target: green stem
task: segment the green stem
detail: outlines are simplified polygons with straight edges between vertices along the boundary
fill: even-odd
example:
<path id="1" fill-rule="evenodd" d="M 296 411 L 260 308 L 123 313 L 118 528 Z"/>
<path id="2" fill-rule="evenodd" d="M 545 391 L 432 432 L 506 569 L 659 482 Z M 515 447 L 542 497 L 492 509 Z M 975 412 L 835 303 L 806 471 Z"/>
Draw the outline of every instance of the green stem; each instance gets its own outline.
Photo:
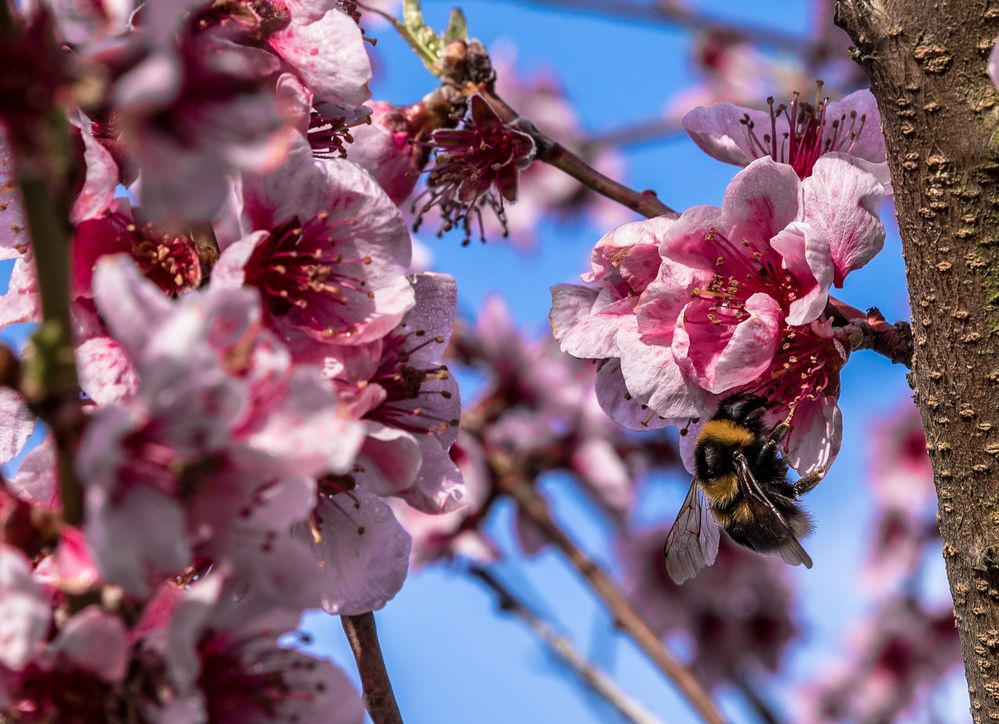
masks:
<path id="1" fill-rule="evenodd" d="M 70 290 L 71 229 L 68 218 L 67 183 L 70 154 L 70 130 L 63 114 L 57 109 L 52 109 L 43 120 L 42 141 L 29 148 L 11 147 L 15 171 L 31 239 L 43 320 L 32 339 L 32 352 L 25 366 L 22 392 L 34 411 L 51 429 L 56 446 L 60 497 L 64 522 L 77 527 L 83 520 L 83 493 L 74 473 L 73 456 L 84 422 L 80 400 L 71 329 Z"/>

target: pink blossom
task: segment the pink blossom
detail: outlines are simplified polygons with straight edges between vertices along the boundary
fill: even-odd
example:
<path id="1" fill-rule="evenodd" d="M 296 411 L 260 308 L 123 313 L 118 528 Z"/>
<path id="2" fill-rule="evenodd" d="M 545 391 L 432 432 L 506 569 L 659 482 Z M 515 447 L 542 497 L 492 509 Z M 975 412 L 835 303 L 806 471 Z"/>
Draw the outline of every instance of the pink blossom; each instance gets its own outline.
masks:
<path id="1" fill-rule="evenodd" d="M 907 399 L 886 417 L 879 420 L 872 433 L 869 455 L 870 480 L 878 505 L 876 518 L 871 528 L 873 538 L 864 572 L 864 580 L 877 594 L 893 591 L 907 579 L 916 576 L 929 546 L 936 542 L 939 536 L 936 518 L 936 499 L 929 456 L 926 449 L 926 441 L 918 409 Z"/>
<path id="2" fill-rule="evenodd" d="M 99 54 L 117 77 L 112 93 L 114 123 L 105 118 L 96 120 L 121 131 L 121 136 L 141 173 L 138 193 L 145 211 L 152 219 L 177 218 L 207 222 L 221 209 L 227 190 L 226 174 L 234 169 L 261 172 L 275 168 L 285 156 L 293 131 L 285 126 L 274 96 L 274 80 L 283 65 L 280 58 L 260 48 L 241 44 L 247 28 L 212 17 L 187 26 L 187 2 L 166 2 L 144 7 L 140 17 L 140 29 L 129 36 L 130 47 L 126 53 L 112 48 Z"/>
<path id="3" fill-rule="evenodd" d="M 913 512 L 927 509 L 927 504 L 935 502 L 932 470 L 924 431 L 918 409 L 910 400 L 905 400 L 879 420 L 872 432 L 869 460 L 870 478 L 875 494 L 883 505 Z"/>
<path id="4" fill-rule="evenodd" d="M 883 243 L 884 229 L 876 215 L 882 189 L 872 176 L 842 159 L 828 155 L 816 160 L 812 175 L 802 181 L 790 167 L 767 158 L 757 160 L 738 173 L 726 191 L 722 208 L 694 207 L 661 229 L 644 222 L 659 239 L 663 263 L 657 276 L 634 301 L 630 290 L 599 292 L 621 306 L 634 304 L 634 317 L 616 321 L 609 329 L 597 327 L 589 348 L 573 340 L 572 332 L 594 319 L 593 310 L 603 311 L 596 321 L 609 315 L 595 305 L 587 313 L 584 300 L 595 299 L 593 292 L 573 291 L 572 302 L 560 299 L 566 292 L 557 289 L 553 317 L 557 335 L 580 353 L 598 353 L 620 358 L 620 378 L 616 367 L 607 364 L 604 380 L 610 390 L 623 381 L 622 394 L 650 408 L 639 420 L 634 406 L 614 403 L 606 388 L 601 397 L 626 425 L 650 424 L 656 415 L 667 420 L 709 417 L 720 396 L 738 393 L 768 398 L 774 423 L 794 412 L 792 429 L 785 443 L 790 464 L 802 473 L 828 466 L 838 450 L 841 423 L 836 401 L 844 351 L 832 334 L 831 320 L 824 315 L 829 290 L 875 255 Z"/>
<path id="5" fill-rule="evenodd" d="M 12 157 L 7 149 L 5 132 L 0 131 L 0 259 L 16 258 L 24 253 L 31 243 L 27 233 L 27 225 L 14 171 Z"/>
<path id="6" fill-rule="evenodd" d="M 0 543 L 0 664 L 10 669 L 21 669 L 39 654 L 49 627 L 50 617 L 50 606 L 43 590 L 33 579 L 31 564 L 21 551 L 4 543 Z"/>
<path id="7" fill-rule="evenodd" d="M 455 440 L 460 407 L 457 385 L 441 359 L 450 336 L 456 295 L 454 280 L 442 274 L 421 274 L 414 277 L 416 305 L 390 334 L 370 344 L 342 348 L 340 354 L 326 359 L 326 373 L 366 429 L 366 436 L 351 473 L 318 479 L 318 502 L 307 531 L 303 527 L 301 537 L 311 541 L 322 572 L 325 609 L 332 613 L 353 613 L 380 607 L 397 592 L 406 577 L 411 540 L 380 496 L 396 496 L 419 510 L 434 514 L 451 512 L 464 503 L 464 487 L 461 474 L 448 453 Z"/>
<path id="8" fill-rule="evenodd" d="M 996 43 L 990 52 L 987 67 L 987 73 L 994 86 L 999 87 L 999 43 Z"/>
<path id="9" fill-rule="evenodd" d="M 775 559 L 756 555 L 723 538 L 714 565 L 706 569 L 696 578 L 680 587 L 669 579 L 662 562 L 662 530 L 629 535 L 620 541 L 618 551 L 624 570 L 626 592 L 654 631 L 664 638 L 682 637 L 693 647 L 692 668 L 699 679 L 709 685 L 718 685 L 733 676 L 751 677 L 759 668 L 774 673 L 779 670 L 788 645 L 798 633 L 799 625 L 794 615 L 793 592 L 786 575 L 786 567 Z"/>
<path id="10" fill-rule="evenodd" d="M 156 721 L 236 721 L 243 722 L 326 721 L 338 724 L 359 724 L 363 719 L 363 704 L 343 672 L 326 660 L 316 659 L 278 642 L 281 638 L 294 633 L 299 616 L 297 612 L 278 610 L 261 611 L 251 600 L 233 601 L 223 592 L 224 571 L 214 573 L 184 591 L 168 583 L 160 587 L 132 634 L 147 677 L 155 684 L 146 690 L 160 700 L 146 701 L 147 715 Z"/>
<path id="11" fill-rule="evenodd" d="M 355 414 L 368 423 L 369 436 L 385 428 L 400 431 L 416 445 L 414 464 L 409 467 L 413 478 L 395 491 L 385 485 L 399 484 L 399 475 L 387 476 L 381 481 L 371 477 L 379 467 L 389 464 L 391 443 L 383 435 L 376 451 L 361 450 L 370 462 L 361 464 L 369 471 L 357 474 L 381 494 L 398 494 L 415 507 L 429 513 L 447 512 L 461 505 L 461 477 L 447 454 L 456 437 L 460 406 L 458 385 L 441 359 L 451 335 L 456 296 L 454 279 L 446 275 L 425 273 L 414 276 L 415 306 L 392 332 L 367 347 L 354 349 L 343 358 L 327 360 L 327 370 L 344 399 L 351 402 Z"/>
<path id="12" fill-rule="evenodd" d="M 353 140 L 347 151 L 347 158 L 368 171 L 385 191 L 394 203 L 401 204 L 412 192 L 422 172 L 419 157 L 423 149 L 415 144 L 416 135 L 407 116 L 406 108 L 392 105 L 382 101 L 368 103 L 373 110 L 369 124 L 361 124 L 352 129 Z"/>
<path id="13" fill-rule="evenodd" d="M 57 508 L 59 504 L 54 445 L 50 435 L 46 437 L 22 459 L 15 475 L 7 484 L 8 489 L 20 499 L 29 503 L 49 509 Z"/>
<path id="14" fill-rule="evenodd" d="M 473 436 L 459 431 L 458 437 L 450 452 L 450 456 L 459 470 L 464 483 L 463 507 L 451 512 L 431 515 L 394 500 L 390 501 L 400 523 L 412 537 L 412 565 L 419 566 L 454 556 L 485 562 L 494 561 L 500 557 L 499 549 L 489 539 L 474 526 L 469 526 L 465 522 L 480 514 L 491 496 L 492 484 L 482 448 Z"/>
<path id="15" fill-rule="evenodd" d="M 229 287 L 250 286 L 261 292 L 266 324 L 295 345 L 318 352 L 332 344 L 361 344 L 380 338 L 397 325 L 413 303 L 413 290 L 404 275 L 410 263 L 411 247 L 409 234 L 398 210 L 369 176 L 348 160 L 314 159 L 304 138 L 298 137 L 285 164 L 273 174 L 245 179 L 243 189 L 245 219 L 255 231 L 227 248 L 213 271 L 213 284 Z"/>
<path id="16" fill-rule="evenodd" d="M 283 5 L 291 20 L 286 26 L 266 38 L 267 45 L 286 62 L 315 96 L 318 103 L 343 107 L 358 106 L 370 98 L 368 83 L 371 78 L 371 68 L 360 28 L 335 0 L 286 0 Z"/>
<path id="17" fill-rule="evenodd" d="M 24 447 L 35 428 L 35 417 L 30 411 L 21 396 L 9 388 L 0 388 L 0 463 L 8 463 L 18 455 Z"/>
<path id="18" fill-rule="evenodd" d="M 270 554 L 280 548 L 292 522 L 306 518 L 314 503 L 313 475 L 350 469 L 361 432 L 338 412 L 336 399 L 316 368 L 292 367 L 287 349 L 259 328 L 259 308 L 250 290 L 215 289 L 185 296 L 174 305 L 132 265 L 114 256 L 99 263 L 95 279 L 95 298 L 109 329 L 131 358 L 141 381 L 133 398 L 101 407 L 91 416 L 76 464 L 86 484 L 87 535 L 104 578 L 142 596 L 152 577 L 180 572 L 198 555 L 231 560 L 263 589 L 274 588 Z"/>
<path id="19" fill-rule="evenodd" d="M 71 218 L 75 222 L 96 218 L 112 205 L 116 189 L 119 182 L 119 168 L 113 156 L 95 136 L 93 125 L 87 117 L 80 112 L 70 119 L 79 129 L 84 148 L 83 159 L 86 168 L 84 182 L 72 209 Z"/>
<path id="20" fill-rule="evenodd" d="M 776 161 L 790 165 L 802 179 L 810 175 L 818 158 L 829 153 L 844 159 L 871 173 L 890 193 L 890 180 L 878 109 L 873 95 L 867 90 L 855 91 L 841 100 L 832 102 L 820 96 L 822 87 L 819 83 L 815 104 L 800 101 L 799 93 L 794 93 L 789 103 L 775 106 L 772 98 L 768 99 L 769 111 L 756 111 L 721 102 L 709 108 L 698 107 L 683 116 L 683 127 L 702 150 L 719 160 L 743 166 L 760 157 L 769 157 Z"/>
<path id="21" fill-rule="evenodd" d="M 133 258 L 144 275 L 159 287 L 165 294 L 174 295 L 199 287 L 202 280 L 202 272 L 194 241 L 189 233 L 166 233 L 149 224 L 138 225 L 126 205 L 117 204 L 109 212 L 97 218 L 82 221 L 76 226 L 73 249 L 73 290 L 76 298 L 90 298 L 95 266 L 100 258 L 112 254 L 127 254 Z"/>
<path id="22" fill-rule="evenodd" d="M 807 695 L 805 721 L 813 722 L 845 719 L 853 721 L 891 721 L 922 704 L 925 691 L 941 681 L 946 674 L 961 663 L 961 651 L 951 607 L 931 609 L 912 599 L 906 598 L 888 602 L 856 626 L 847 651 L 834 670 L 825 674 Z"/>

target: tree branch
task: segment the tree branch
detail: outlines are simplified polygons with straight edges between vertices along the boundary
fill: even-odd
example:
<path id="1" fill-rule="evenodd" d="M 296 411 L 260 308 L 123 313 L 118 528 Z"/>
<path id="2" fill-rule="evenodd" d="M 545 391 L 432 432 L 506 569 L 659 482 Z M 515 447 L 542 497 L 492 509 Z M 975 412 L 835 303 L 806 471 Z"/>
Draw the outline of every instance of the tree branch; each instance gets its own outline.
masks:
<path id="1" fill-rule="evenodd" d="M 648 218 L 677 213 L 659 199 L 653 190 L 638 192 L 604 175 L 589 165 L 578 156 L 541 131 L 529 120 L 522 117 L 491 89 L 479 89 L 482 94 L 505 123 L 514 125 L 517 129 L 529 134 L 534 139 L 537 150 L 536 160 L 541 161 L 560 169 L 584 185 L 605 196 Z"/>
<path id="2" fill-rule="evenodd" d="M 366 707 L 374 724 L 402 724 L 403 720 L 396 701 L 380 647 L 373 612 L 349 616 L 341 616 L 341 623 L 355 658 L 361 679 Z"/>
<path id="3" fill-rule="evenodd" d="M 673 681 L 690 704 L 705 720 L 716 724 L 724 721 L 706 689 L 698 682 L 691 672 L 669 654 L 660 640 L 642 619 L 610 577 L 565 534 L 551 516 L 543 498 L 513 469 L 498 470 L 497 480 L 500 488 L 516 501 L 520 509 L 531 521 L 566 557 L 608 607 L 617 622 L 666 677 Z"/>
<path id="4" fill-rule="evenodd" d="M 943 550 L 963 652 L 973 719 L 977 722 L 999 720 L 999 638 L 999 491 L 996 474 L 999 455 L 999 368 L 996 351 L 999 317 L 999 118 L 996 111 L 997 93 L 986 72 L 988 55 L 999 30 L 999 12 L 979 0 L 950 0 L 944 4 L 914 3 L 909 0 L 838 0 L 835 21 L 849 33 L 856 46 L 854 56 L 868 75 L 881 115 L 914 316 L 914 351 L 910 380 L 922 417 L 934 472 Z"/>
<path id="5" fill-rule="evenodd" d="M 675 136 L 682 135 L 684 130 L 678 118 L 662 117 L 657 117 L 637 122 L 589 135 L 584 141 L 582 146 L 585 151 L 601 149 L 611 147 L 617 148 L 630 147 L 667 140 Z"/>
<path id="6" fill-rule="evenodd" d="M 473 564 L 469 569 L 469 573 L 478 578 L 497 595 L 499 608 L 520 618 L 544 643 L 580 680 L 583 684 L 610 704 L 625 719 L 636 724 L 661 724 L 661 720 L 652 714 L 624 692 L 615 682 L 599 669 L 588 662 L 575 648 L 569 639 L 559 633 L 520 600 L 486 568 Z"/>
<path id="7" fill-rule="evenodd" d="M 871 350 L 888 358 L 895 364 L 902 364 L 908 368 L 912 367 L 914 341 L 911 325 L 906 322 L 888 323 L 882 313 L 876 307 L 872 307 L 865 313 L 837 299 L 830 297 L 826 311 L 843 323 L 837 331 L 837 337 L 852 351 L 864 349 Z"/>

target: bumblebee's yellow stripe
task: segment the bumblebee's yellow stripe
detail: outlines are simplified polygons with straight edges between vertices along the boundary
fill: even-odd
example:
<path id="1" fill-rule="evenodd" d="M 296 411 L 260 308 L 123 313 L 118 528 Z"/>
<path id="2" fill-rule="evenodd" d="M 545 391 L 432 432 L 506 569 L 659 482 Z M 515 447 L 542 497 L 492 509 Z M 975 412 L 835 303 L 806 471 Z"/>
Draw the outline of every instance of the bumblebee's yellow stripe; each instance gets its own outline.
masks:
<path id="1" fill-rule="evenodd" d="M 702 429 L 697 440 L 699 445 L 708 442 L 714 442 L 721 445 L 744 446 L 750 446 L 756 439 L 754 433 L 744 426 L 731 420 L 721 419 L 715 419 L 707 422 Z"/>
<path id="2" fill-rule="evenodd" d="M 738 496 L 738 483 L 735 473 L 700 481 L 701 486 L 710 504 L 715 508 L 725 508 Z"/>

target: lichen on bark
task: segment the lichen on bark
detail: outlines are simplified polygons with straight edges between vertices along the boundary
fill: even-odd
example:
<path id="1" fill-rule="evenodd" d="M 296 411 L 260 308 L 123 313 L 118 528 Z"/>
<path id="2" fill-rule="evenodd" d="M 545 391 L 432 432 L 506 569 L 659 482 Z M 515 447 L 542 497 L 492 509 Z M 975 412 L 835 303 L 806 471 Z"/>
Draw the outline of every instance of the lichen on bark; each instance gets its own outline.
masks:
<path id="1" fill-rule="evenodd" d="M 932 457 L 944 554 L 962 646 L 974 721 L 999 720 L 999 353 L 999 95 L 986 74 L 987 58 L 999 31 L 999 6 L 983 0 L 941 0 L 932 4 L 907 0 L 838 0 L 835 21 L 849 33 L 856 45 L 855 58 L 867 73 L 882 116 L 912 304 L 915 352 L 910 380 L 926 429 L 928 451 Z"/>

